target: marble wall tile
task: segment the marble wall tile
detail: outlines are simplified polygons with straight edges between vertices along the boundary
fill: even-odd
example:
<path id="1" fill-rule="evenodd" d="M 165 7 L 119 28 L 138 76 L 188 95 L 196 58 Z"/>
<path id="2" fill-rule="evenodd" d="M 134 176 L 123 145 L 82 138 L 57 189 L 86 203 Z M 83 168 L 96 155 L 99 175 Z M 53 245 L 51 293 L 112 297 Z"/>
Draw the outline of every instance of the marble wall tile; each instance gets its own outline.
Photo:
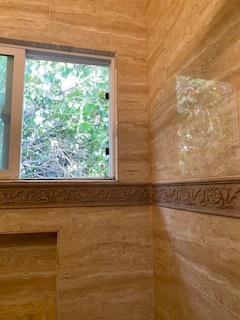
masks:
<path id="1" fill-rule="evenodd" d="M 1 10 L 0 17 L 1 15 L 1 20 L 0 24 L 1 28 L 1 37 L 10 38 L 15 37 L 16 34 L 20 34 L 18 38 L 22 39 L 30 37 L 33 39 L 39 37 L 41 42 L 47 35 L 49 28 L 49 4 L 47 0 L 40 1 L 32 1 L 28 0 L 20 1 L 16 0 L 12 1 L 6 1 L 2 0 L 4 1 L 0 1 Z"/>
<path id="2" fill-rule="evenodd" d="M 57 286 L 59 294 L 57 302 L 58 306 L 58 319 L 69 319 L 73 320 L 86 319 L 127 319 L 136 319 L 149 320 L 153 319 L 153 283 L 152 260 L 151 211 L 149 206 L 140 207 L 70 208 L 2 210 L 0 214 L 0 232 L 43 232 L 54 231 L 58 232 L 58 263 Z M 46 315 L 42 314 L 30 315 L 31 319 L 52 320 L 50 315 Z M 29 319 L 23 314 L 18 314 L 19 319 Z"/>
<path id="3" fill-rule="evenodd" d="M 55 41 L 62 43 L 68 42 L 72 45 L 84 46 L 86 48 L 117 52 L 118 56 L 118 75 L 117 79 L 118 85 L 118 90 L 117 94 L 118 102 L 118 110 L 117 114 L 118 124 L 118 176 L 121 181 L 149 181 L 149 141 L 148 137 L 149 131 L 148 113 L 147 92 L 146 38 L 145 18 L 144 3 L 139 4 L 135 2 L 127 5 L 128 10 L 125 10 L 124 2 L 116 1 L 100 1 L 89 4 L 80 5 L 80 2 L 71 5 L 55 0 L 50 3 L 50 36 Z M 137 109 L 131 109 L 131 105 L 127 100 L 123 100 L 122 97 L 126 92 L 133 97 L 137 97 Z M 143 99 L 137 96 L 139 89 L 142 94 Z"/>
<path id="4" fill-rule="evenodd" d="M 0 320 L 24 320 L 28 319 L 35 320 L 54 320 L 56 319 L 56 315 L 55 312 L 47 311 L 39 311 L 41 312 L 28 313 L 16 314 L 8 316 L 9 315 L 4 315 L 2 318 L 0 314 Z"/>
<path id="5" fill-rule="evenodd" d="M 240 151 L 239 136 L 239 73 L 238 52 L 240 37 L 239 1 L 209 0 L 199 1 L 195 3 L 191 1 L 167 1 L 165 6 L 161 7 L 158 1 L 149 1 L 147 8 L 148 28 L 148 51 L 149 83 L 151 131 L 152 180 L 156 182 L 162 181 L 202 179 L 232 177 L 239 177 L 240 172 L 239 161 Z"/>
<path id="6" fill-rule="evenodd" d="M 182 282 L 186 282 L 190 284 L 218 303 L 240 316 L 240 287 L 239 276 L 240 244 L 239 230 L 240 222 L 238 219 L 206 215 L 184 211 L 180 211 L 155 207 L 153 210 L 153 255 L 154 259 L 176 274 Z"/>
<path id="7" fill-rule="evenodd" d="M 111 261 L 94 264 L 90 263 L 71 265 L 64 265 L 60 267 L 60 288 L 59 295 L 61 303 L 59 312 L 60 316 L 59 319 L 65 319 L 71 317 L 71 319 L 77 319 L 81 318 L 88 319 L 105 319 L 103 320 L 120 319 L 128 320 L 137 319 L 151 319 L 151 315 L 153 311 L 152 298 L 152 292 L 147 290 L 152 281 L 152 274 L 150 270 L 152 262 L 152 259 L 134 259 L 132 260 Z"/>
<path id="8" fill-rule="evenodd" d="M 57 270 L 57 233 L 33 233 L 31 234 L 0 234 L 0 319 L 56 319 L 57 290 L 56 286 Z"/>
<path id="9" fill-rule="evenodd" d="M 149 232 L 151 220 L 149 207 L 138 208 L 70 208 L 27 210 L 4 210 L 0 216 L 0 230 L 4 232 L 35 232 L 58 231 L 58 248 L 60 271 L 60 278 L 58 283 L 60 312 L 59 318 L 77 320 L 85 315 L 87 319 L 153 319 L 152 269 L 150 256 L 151 248 L 151 237 Z M 86 49 L 109 51 L 117 54 L 117 75 L 118 87 L 117 91 L 118 109 L 118 176 L 121 181 L 149 181 L 149 120 L 147 82 L 145 8 L 146 1 L 108 0 L 87 1 L 83 0 L 72 1 L 52 0 L 39 2 L 27 0 L 21 1 L 2 2 L 0 16 L 0 36 L 13 39 L 54 44 L 74 46 Z M 19 319 L 29 318 L 39 320 L 51 319 L 51 315 L 45 312 L 41 314 L 18 315 Z M 132 224 L 133 235 L 128 224 Z M 138 228 L 138 219 L 146 219 L 140 222 Z"/>
<path id="10" fill-rule="evenodd" d="M 123 241 L 139 241 L 146 242 L 150 240 L 151 240 L 152 224 L 152 220 L 150 215 L 149 215 L 147 207 L 143 208 L 138 209 L 132 210 L 132 213 L 127 212 L 123 212 L 122 218 L 123 232 Z"/>
<path id="11" fill-rule="evenodd" d="M 205 0 L 194 3 L 190 1 L 166 1 L 162 7 L 159 1 L 152 0 L 147 3 L 149 88 L 151 140 L 151 178 L 153 182 L 233 177 L 238 177 L 240 172 L 239 163 L 239 66 L 237 53 L 239 46 L 239 2 L 235 1 Z M 238 229 L 239 231 L 239 220 L 161 208 L 153 208 L 153 245 L 155 293 L 155 319 L 239 319 L 240 313 L 238 264 L 240 257 Z"/>
<path id="12" fill-rule="evenodd" d="M 88 1 L 84 0 L 70 1 L 53 0 L 37 2 L 28 0 L 7 2 L 2 0 L 0 16 L 0 37 L 20 40 L 78 47 L 83 49 L 104 51 L 115 53 L 117 58 L 116 63 L 117 67 L 116 78 L 117 87 L 116 94 L 118 123 L 116 128 L 118 161 L 117 169 L 117 176 L 120 181 L 139 182 L 149 181 L 150 164 L 149 149 L 149 116 L 147 82 L 147 35 L 145 13 L 146 0 L 132 1 L 106 0 Z M 135 108 L 131 109 L 131 103 L 122 97 L 126 94 L 136 101 Z"/>
<path id="13" fill-rule="evenodd" d="M 226 308 L 196 288 L 189 283 L 184 281 L 177 273 L 171 271 L 163 266 L 158 261 L 154 260 L 154 268 L 155 272 L 154 276 L 155 282 L 155 303 L 156 307 L 155 314 L 155 319 L 168 320 L 176 319 L 193 320 L 221 320 L 219 319 L 237 320 L 240 318 L 237 314 Z"/>

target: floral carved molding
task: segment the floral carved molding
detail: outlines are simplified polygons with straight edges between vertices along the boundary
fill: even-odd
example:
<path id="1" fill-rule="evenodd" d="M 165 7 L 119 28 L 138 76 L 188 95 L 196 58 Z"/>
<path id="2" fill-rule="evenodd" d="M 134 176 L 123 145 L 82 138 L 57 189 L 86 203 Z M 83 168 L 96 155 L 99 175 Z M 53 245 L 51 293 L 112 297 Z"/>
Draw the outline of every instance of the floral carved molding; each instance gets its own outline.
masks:
<path id="1" fill-rule="evenodd" d="M 240 217 L 240 181 L 222 181 L 200 182 L 171 183 L 153 184 L 122 183 L 114 182 L 95 183 L 83 182 L 24 182 L 10 182 L 2 181 L 0 184 L 0 208 L 22 208 L 45 207 L 103 206 L 120 206 L 153 205 L 163 207 L 229 216 Z"/>
<path id="2" fill-rule="evenodd" d="M 43 207 L 47 207 L 98 206 L 143 205 L 150 203 L 150 186 L 145 184 L 135 184 L 105 183 L 99 183 L 57 182 L 13 182 L 11 183 L 0 183 L 0 208 L 20 208 Z"/>
<path id="3" fill-rule="evenodd" d="M 215 181 L 210 182 L 199 182 L 173 183 L 159 184 L 152 186 L 151 199 L 152 204 L 158 206 L 178 209 L 192 211 L 222 215 L 229 216 L 240 217 L 240 181 Z"/>

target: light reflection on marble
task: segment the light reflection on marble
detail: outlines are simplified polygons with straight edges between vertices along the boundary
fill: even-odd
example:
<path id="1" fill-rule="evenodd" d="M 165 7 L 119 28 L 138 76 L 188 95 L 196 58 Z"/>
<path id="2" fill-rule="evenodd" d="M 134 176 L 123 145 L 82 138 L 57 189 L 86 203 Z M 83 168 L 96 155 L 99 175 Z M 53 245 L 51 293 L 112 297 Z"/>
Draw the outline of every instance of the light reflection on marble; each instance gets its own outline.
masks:
<path id="1" fill-rule="evenodd" d="M 200 175 L 204 176 L 207 172 L 209 176 L 213 177 L 228 174 L 232 174 L 239 169 L 239 152 L 238 129 L 236 104 L 234 88 L 230 83 L 208 80 L 185 76 L 176 76 L 176 90 L 177 102 L 176 104 L 178 117 L 177 132 L 178 138 L 179 168 L 179 172 L 182 177 L 194 177 L 196 172 Z M 230 153 L 231 155 L 231 161 L 225 161 Z"/>
<path id="2" fill-rule="evenodd" d="M 167 0 L 162 6 L 157 0 L 151 0 L 148 4 L 148 53 L 151 144 L 151 180 L 155 182 L 183 180 L 207 179 L 235 177 L 239 178 L 240 174 L 239 157 L 239 128 L 240 118 L 239 114 L 240 88 L 239 46 L 240 42 L 240 2 L 236 0 L 229 1 L 223 0 L 206 0 L 193 2 Z M 199 79 L 198 87 L 194 87 L 198 91 L 196 104 L 202 104 L 201 112 L 192 114 L 185 112 L 180 113 L 178 104 L 180 97 L 181 85 L 176 94 L 176 81 L 185 77 L 192 81 Z M 218 92 L 219 97 L 214 101 L 213 92 Z M 186 134 L 190 130 L 192 139 L 187 139 Z M 231 91 L 227 92 L 221 89 L 223 85 Z M 183 84 L 182 91 L 187 92 L 187 87 Z M 190 148 L 186 151 L 181 150 L 184 146 Z"/>

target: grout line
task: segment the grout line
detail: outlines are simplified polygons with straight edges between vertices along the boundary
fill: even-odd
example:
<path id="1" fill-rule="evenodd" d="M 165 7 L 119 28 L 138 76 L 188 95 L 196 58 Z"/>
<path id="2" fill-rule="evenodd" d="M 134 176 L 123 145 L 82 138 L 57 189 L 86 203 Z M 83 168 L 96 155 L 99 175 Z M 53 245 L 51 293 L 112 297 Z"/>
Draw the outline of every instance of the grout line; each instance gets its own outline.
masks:
<path id="1" fill-rule="evenodd" d="M 154 258 L 152 259 L 154 260 L 162 266 L 169 271 L 174 274 L 184 282 L 186 283 L 197 290 L 210 299 L 216 303 L 230 312 L 236 316 L 240 319 L 240 315 L 235 312 L 224 305 L 210 296 L 205 292 L 200 289 L 191 283 L 187 281 L 181 277 L 179 275 L 176 271 L 170 269 L 163 264 L 158 260 Z"/>

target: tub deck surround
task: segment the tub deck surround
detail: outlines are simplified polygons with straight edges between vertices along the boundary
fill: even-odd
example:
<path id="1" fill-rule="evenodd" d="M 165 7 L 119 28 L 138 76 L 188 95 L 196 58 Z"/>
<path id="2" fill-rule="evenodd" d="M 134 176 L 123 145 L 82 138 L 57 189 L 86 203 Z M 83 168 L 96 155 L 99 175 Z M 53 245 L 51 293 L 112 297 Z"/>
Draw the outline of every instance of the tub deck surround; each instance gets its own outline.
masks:
<path id="1" fill-rule="evenodd" d="M 156 184 L 140 183 L 122 183 L 114 181 L 96 182 L 62 181 L 4 181 L 0 182 L 0 209 L 5 208 L 21 208 L 56 207 L 93 207 L 116 206 L 133 206 L 150 205 L 213 214 L 240 218 L 240 180 L 211 181 L 177 182 L 160 183 Z"/>

